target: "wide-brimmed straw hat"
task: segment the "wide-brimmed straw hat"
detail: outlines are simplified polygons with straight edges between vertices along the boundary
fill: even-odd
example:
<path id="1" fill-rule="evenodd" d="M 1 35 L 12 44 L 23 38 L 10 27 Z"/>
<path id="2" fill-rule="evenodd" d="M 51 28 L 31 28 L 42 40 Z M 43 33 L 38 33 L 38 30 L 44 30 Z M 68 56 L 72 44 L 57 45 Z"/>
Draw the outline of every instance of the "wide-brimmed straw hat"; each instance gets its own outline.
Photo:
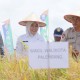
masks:
<path id="1" fill-rule="evenodd" d="M 79 12 L 71 13 L 64 16 L 64 19 L 71 23 L 77 19 L 75 18 L 80 18 L 80 10 Z"/>
<path id="2" fill-rule="evenodd" d="M 30 14 L 30 15 L 18 23 L 23 26 L 27 26 L 27 23 L 36 22 L 38 23 L 39 27 L 43 27 L 46 26 L 45 22 L 42 21 L 38 16 L 34 14 Z"/>

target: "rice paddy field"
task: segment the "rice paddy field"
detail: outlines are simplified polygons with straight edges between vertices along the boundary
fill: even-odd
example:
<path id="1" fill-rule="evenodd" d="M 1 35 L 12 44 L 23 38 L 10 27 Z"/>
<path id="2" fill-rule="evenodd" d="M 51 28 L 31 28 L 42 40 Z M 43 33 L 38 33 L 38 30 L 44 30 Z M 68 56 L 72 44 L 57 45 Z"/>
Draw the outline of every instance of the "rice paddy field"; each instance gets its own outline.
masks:
<path id="1" fill-rule="evenodd" d="M 69 58 L 69 68 L 65 69 L 48 69 L 50 70 L 45 69 L 33 70 L 28 64 L 28 58 L 26 57 L 17 59 L 15 55 L 11 56 L 9 56 L 9 55 L 2 58 L 0 58 L 0 80 L 80 80 L 80 62 L 79 60 L 77 61 L 74 60 L 71 55 L 71 50 L 68 52 L 70 53 Z M 49 74 L 48 72 L 49 70 Z"/>

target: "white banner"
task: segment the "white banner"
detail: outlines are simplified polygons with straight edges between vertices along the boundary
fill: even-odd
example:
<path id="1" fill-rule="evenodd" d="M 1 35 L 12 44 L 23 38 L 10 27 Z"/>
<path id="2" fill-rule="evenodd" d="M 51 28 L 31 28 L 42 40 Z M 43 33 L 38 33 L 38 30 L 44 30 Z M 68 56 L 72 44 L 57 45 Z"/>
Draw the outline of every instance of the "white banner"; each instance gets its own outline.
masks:
<path id="1" fill-rule="evenodd" d="M 69 53 L 68 46 L 68 42 L 59 42 L 45 43 L 39 42 L 41 43 L 37 42 L 32 44 L 31 45 L 29 49 L 29 63 L 30 67 L 34 68 L 34 69 L 49 68 L 68 68 L 69 64 L 68 66 L 68 51 Z"/>

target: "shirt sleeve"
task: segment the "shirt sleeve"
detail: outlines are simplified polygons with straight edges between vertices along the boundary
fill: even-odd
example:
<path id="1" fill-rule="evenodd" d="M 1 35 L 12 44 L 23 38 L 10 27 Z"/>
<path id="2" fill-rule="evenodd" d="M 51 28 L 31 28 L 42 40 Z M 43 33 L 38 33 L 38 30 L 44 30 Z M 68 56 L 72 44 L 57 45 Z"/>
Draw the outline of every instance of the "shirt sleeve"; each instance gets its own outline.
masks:
<path id="1" fill-rule="evenodd" d="M 45 42 L 44 38 L 41 36 L 40 40 L 41 38 L 41 41 Z"/>
<path id="2" fill-rule="evenodd" d="M 23 47 L 21 41 L 20 43 L 21 38 L 19 37 L 16 44 L 16 55 L 19 56 L 21 55 L 23 51 Z"/>
<path id="3" fill-rule="evenodd" d="M 42 35 L 38 34 L 37 35 L 37 40 L 42 41 L 40 42 L 45 42 L 45 40 Z"/>

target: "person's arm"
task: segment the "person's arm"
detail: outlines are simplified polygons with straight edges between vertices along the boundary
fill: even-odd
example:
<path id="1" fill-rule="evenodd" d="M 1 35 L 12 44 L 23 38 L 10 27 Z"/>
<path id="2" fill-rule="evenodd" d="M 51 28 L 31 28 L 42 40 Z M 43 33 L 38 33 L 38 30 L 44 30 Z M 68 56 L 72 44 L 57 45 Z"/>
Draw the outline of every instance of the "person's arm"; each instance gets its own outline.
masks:
<path id="1" fill-rule="evenodd" d="M 16 55 L 19 56 L 21 55 L 23 51 L 23 47 L 21 42 L 19 41 L 21 40 L 20 37 L 19 37 L 17 41 L 16 48 Z"/>
<path id="2" fill-rule="evenodd" d="M 0 51 L 1 55 L 4 55 L 4 46 L 2 36 L 0 32 L 0 49 L 1 53 Z"/>
<path id="3" fill-rule="evenodd" d="M 80 59 L 80 54 L 78 50 L 72 50 L 72 56 L 74 60 L 78 62 L 79 57 Z"/>

